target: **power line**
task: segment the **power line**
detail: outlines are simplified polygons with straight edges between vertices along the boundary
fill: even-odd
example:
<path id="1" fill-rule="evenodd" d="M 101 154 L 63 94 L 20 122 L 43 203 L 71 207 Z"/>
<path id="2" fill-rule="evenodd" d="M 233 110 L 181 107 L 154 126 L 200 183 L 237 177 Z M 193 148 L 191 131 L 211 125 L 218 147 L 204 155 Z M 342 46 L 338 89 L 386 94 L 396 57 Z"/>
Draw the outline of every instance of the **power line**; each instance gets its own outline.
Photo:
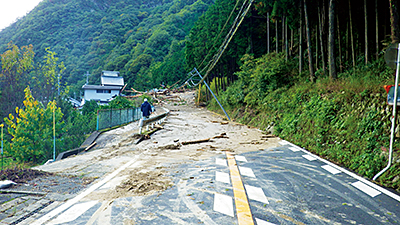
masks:
<path id="1" fill-rule="evenodd" d="M 238 4 L 240 1 L 241 0 L 237 0 L 236 3 L 231 12 L 223 27 L 219 33 L 212 46 L 205 57 L 204 58 L 203 60 L 198 67 L 200 68 L 208 57 L 213 49 L 214 49 L 215 46 L 222 33 L 225 29 L 226 26 L 229 22 L 235 10 L 238 5 Z M 207 68 L 210 62 L 206 65 Z"/>
<path id="2" fill-rule="evenodd" d="M 195 67 L 189 74 L 188 72 L 188 77 L 189 77 L 179 88 L 184 86 L 187 85 L 191 87 L 197 86 L 198 85 L 203 82 L 218 62 L 224 52 L 244 19 L 250 8 L 254 0 L 245 0 L 242 5 L 237 15 L 231 28 L 217 52 L 208 63 L 201 71 L 200 73 L 203 73 L 207 68 L 206 74 L 200 79 L 199 74 L 198 76 L 199 73 Z M 226 23 L 230 20 L 231 15 L 230 15 Z M 235 9 L 237 5 L 236 4 L 233 10 Z M 203 60 L 202 64 L 205 61 Z"/>

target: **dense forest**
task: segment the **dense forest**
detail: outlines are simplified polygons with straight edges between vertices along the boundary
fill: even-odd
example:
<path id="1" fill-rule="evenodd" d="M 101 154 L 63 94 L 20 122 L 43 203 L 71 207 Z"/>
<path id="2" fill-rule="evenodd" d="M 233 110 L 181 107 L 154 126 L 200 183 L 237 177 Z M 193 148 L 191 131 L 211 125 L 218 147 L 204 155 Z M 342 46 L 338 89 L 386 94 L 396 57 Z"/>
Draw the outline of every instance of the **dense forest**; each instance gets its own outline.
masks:
<path id="1" fill-rule="evenodd" d="M 128 84 L 128 88 L 133 87 L 139 90 L 147 90 L 163 82 L 168 83 L 174 82 L 187 74 L 184 70 L 184 54 L 185 38 L 196 20 L 208 7 L 214 1 L 208 0 L 153 0 L 149 1 L 135 0 L 124 1 L 92 0 L 44 0 L 28 14 L 0 32 L 0 53 L 12 48 L 9 43 L 21 47 L 26 46 L 30 53 L 34 55 L 32 66 L 26 69 L 25 74 L 19 81 L 21 87 L 12 87 L 20 85 L 8 83 L 13 81 L 1 80 L 0 87 L 3 91 L 3 97 L 0 101 L 2 105 L 7 104 L 11 98 L 6 93 L 20 93 L 13 100 L 11 105 L 0 114 L 2 118 L 9 113 L 11 108 L 22 104 L 24 89 L 28 83 L 33 91 L 33 95 L 37 98 L 41 97 L 44 80 L 43 66 L 50 51 L 59 63 L 63 62 L 64 67 L 55 69 L 56 76 L 60 75 L 61 92 L 67 91 L 72 98 L 80 99 L 82 92 L 81 88 L 86 80 L 85 73 L 90 72 L 89 84 L 99 84 L 102 70 L 118 70 Z M 57 86 L 58 76 L 50 81 L 52 86 Z"/>
<path id="2" fill-rule="evenodd" d="M 1 96 L 0 101 L 3 107 L 1 116 L 7 116 L 15 106 L 26 108 L 31 105 L 39 108 L 32 98 L 38 99 L 41 104 L 45 105 L 43 113 L 54 108 L 53 100 L 59 86 L 63 95 L 79 98 L 82 86 L 86 81 L 85 73 L 89 71 L 89 83 L 98 83 L 101 70 L 119 70 L 129 86 L 139 90 L 155 89 L 163 82 L 170 85 L 178 81 L 184 82 L 187 78 L 186 74 L 194 68 L 198 69 L 210 84 L 232 117 L 280 136 L 367 177 L 371 178 L 384 167 L 387 160 L 388 135 L 390 124 L 390 110 L 385 101 L 386 95 L 381 85 L 394 83 L 393 70 L 385 65 L 384 54 L 389 45 L 399 41 L 398 16 L 398 1 L 338 0 L 209 0 L 119 1 L 97 0 L 68 1 L 64 0 L 45 0 L 30 13 L 0 32 L 0 52 L 2 56 L 2 75 L 0 79 Z M 399 160 L 395 160 L 396 166 L 381 177 L 379 182 L 395 189 L 400 189 Z M 65 118 L 59 118 L 65 125 L 82 123 L 65 121 L 82 115 L 66 109 L 64 101 L 58 100 L 57 104 Z M 213 110 L 219 110 L 208 91 L 202 86 L 201 96 Z M 238 28 L 233 28 L 244 9 L 249 6 L 249 10 Z M 235 33 L 227 46 L 221 47 L 226 42 L 228 33 Z M 5 122 L 12 127 L 14 118 L 10 117 Z M 60 73 L 60 86 L 56 82 Z M 25 89 L 29 83 L 30 89 Z"/>
<path id="3" fill-rule="evenodd" d="M 350 1 L 334 0 L 330 1 L 326 0 L 302 0 L 295 1 L 279 0 L 275 1 L 267 0 L 261 0 L 253 2 L 253 7 L 246 19 L 218 64 L 213 71 L 212 77 L 226 76 L 230 82 L 237 78 L 234 73 L 241 64 L 240 59 L 245 54 L 250 54 L 256 58 L 264 54 L 273 52 L 285 54 L 286 61 L 296 61 L 298 68 L 298 75 L 307 76 L 309 80 L 313 81 L 319 77 L 330 76 L 335 79 L 341 73 L 350 70 L 361 63 L 366 65 L 379 59 L 389 44 L 398 40 L 396 5 L 389 7 L 389 3 L 394 4 L 395 1 L 378 1 L 354 0 Z M 224 37 L 217 35 L 233 7 L 240 7 L 242 3 L 235 5 L 235 1 L 228 1 L 220 0 L 207 11 L 191 31 L 187 45 L 186 54 L 188 68 L 205 66 L 203 60 L 210 60 L 208 53 L 215 54 Z M 224 15 L 222 20 L 220 14 Z"/>

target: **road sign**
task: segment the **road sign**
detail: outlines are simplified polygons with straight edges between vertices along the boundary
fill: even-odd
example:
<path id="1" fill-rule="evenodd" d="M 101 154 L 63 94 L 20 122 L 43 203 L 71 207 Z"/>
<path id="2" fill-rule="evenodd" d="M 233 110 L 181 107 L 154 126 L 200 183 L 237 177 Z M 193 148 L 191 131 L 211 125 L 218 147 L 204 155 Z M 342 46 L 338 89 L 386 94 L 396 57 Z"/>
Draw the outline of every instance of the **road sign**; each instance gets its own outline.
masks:
<path id="1" fill-rule="evenodd" d="M 384 56 L 386 62 L 389 67 L 393 69 L 396 69 L 397 63 L 398 48 L 398 44 L 396 42 L 395 44 L 391 44 L 387 49 Z"/>
<path id="2" fill-rule="evenodd" d="M 385 85 L 384 87 L 388 95 L 387 96 L 387 101 L 388 105 L 394 105 L 394 95 L 395 89 L 394 85 Z M 400 106 L 400 97 L 398 93 L 397 100 L 397 105 Z"/>

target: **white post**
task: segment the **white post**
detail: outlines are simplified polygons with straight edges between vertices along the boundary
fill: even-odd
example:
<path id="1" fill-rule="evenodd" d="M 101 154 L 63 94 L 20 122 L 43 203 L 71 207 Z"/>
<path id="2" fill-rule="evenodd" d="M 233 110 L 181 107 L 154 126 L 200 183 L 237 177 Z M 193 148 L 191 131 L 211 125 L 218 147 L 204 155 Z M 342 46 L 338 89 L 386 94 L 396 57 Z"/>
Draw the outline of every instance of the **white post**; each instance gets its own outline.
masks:
<path id="1" fill-rule="evenodd" d="M 397 52 L 396 69 L 396 76 L 395 80 L 394 93 L 393 110 L 392 119 L 391 134 L 390 143 L 389 158 L 388 165 L 381 171 L 373 177 L 373 180 L 375 180 L 385 172 L 389 169 L 392 163 L 392 159 L 393 145 L 395 137 L 396 119 L 397 115 L 396 108 L 397 110 L 398 88 L 399 77 L 400 61 L 400 44 L 398 44 Z"/>

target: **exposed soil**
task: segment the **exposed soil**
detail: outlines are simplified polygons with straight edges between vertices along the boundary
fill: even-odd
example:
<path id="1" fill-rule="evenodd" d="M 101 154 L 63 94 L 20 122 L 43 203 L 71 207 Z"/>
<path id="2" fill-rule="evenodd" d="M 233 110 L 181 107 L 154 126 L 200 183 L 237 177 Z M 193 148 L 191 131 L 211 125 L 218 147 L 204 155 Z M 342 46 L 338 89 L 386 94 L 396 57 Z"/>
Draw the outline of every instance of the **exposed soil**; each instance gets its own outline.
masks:
<path id="1" fill-rule="evenodd" d="M 149 139 L 144 140 L 136 145 L 135 143 L 138 139 L 139 122 L 135 122 L 123 127 L 101 134 L 96 141 L 96 145 L 91 151 L 84 154 L 67 158 L 50 164 L 37 167 L 33 170 L 19 171 L 8 171 L 7 179 L 20 183 L 26 183 L 13 188 L 20 190 L 41 191 L 68 195 L 76 193 L 84 188 L 93 181 L 100 180 L 106 175 L 114 171 L 133 159 L 135 163 L 120 173 L 112 180 L 102 187 L 85 197 L 91 199 L 111 201 L 115 199 L 124 197 L 148 195 L 163 191 L 173 185 L 170 174 L 179 165 L 216 156 L 227 151 L 237 154 L 252 151 L 262 150 L 277 146 L 279 138 L 265 135 L 260 130 L 227 120 L 224 116 L 212 113 L 204 108 L 195 106 L 194 101 L 195 97 L 194 92 L 178 93 L 182 101 L 164 102 L 156 106 L 156 113 L 162 113 L 166 110 L 170 111 L 161 129 L 151 135 Z"/>
<path id="2" fill-rule="evenodd" d="M 10 180 L 17 183 L 27 183 L 27 182 L 39 177 L 47 176 L 52 175 L 52 173 L 41 171 L 29 169 L 23 169 L 15 168 L 13 169 L 7 169 L 0 171 L 0 180 Z"/>

